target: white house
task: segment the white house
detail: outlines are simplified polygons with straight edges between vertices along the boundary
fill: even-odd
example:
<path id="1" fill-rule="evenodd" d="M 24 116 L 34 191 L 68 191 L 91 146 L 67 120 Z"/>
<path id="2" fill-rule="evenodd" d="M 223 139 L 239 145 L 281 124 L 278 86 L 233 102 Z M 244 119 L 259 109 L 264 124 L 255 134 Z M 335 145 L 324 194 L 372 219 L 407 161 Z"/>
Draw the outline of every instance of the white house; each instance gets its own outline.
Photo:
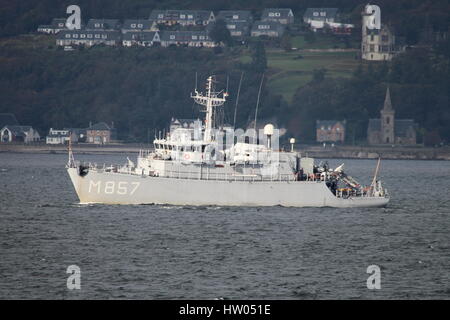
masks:
<path id="1" fill-rule="evenodd" d="M 280 37 L 283 35 L 284 31 L 284 27 L 285 26 L 280 23 L 271 21 L 255 21 L 255 22 L 252 27 L 251 32 L 251 36 L 254 37 L 264 36 L 271 37 Z"/>
<path id="2" fill-rule="evenodd" d="M 276 22 L 281 24 L 286 25 L 294 23 L 294 16 L 292 10 L 288 8 L 267 8 L 269 9 L 264 9 L 261 16 L 261 20 L 267 22 Z"/>
<path id="3" fill-rule="evenodd" d="M 215 22 L 215 16 L 212 11 L 204 10 L 153 10 L 150 15 L 150 20 L 154 21 L 158 24 L 172 25 L 177 24 L 184 26 L 195 25 L 201 25 L 205 26 L 210 23 Z"/>
<path id="4" fill-rule="evenodd" d="M 50 128 L 49 133 L 46 138 L 46 144 L 65 144 L 69 142 L 70 139 L 73 143 L 77 141 L 77 135 L 68 130 L 64 129 L 65 130 L 56 130 L 52 128 Z"/>

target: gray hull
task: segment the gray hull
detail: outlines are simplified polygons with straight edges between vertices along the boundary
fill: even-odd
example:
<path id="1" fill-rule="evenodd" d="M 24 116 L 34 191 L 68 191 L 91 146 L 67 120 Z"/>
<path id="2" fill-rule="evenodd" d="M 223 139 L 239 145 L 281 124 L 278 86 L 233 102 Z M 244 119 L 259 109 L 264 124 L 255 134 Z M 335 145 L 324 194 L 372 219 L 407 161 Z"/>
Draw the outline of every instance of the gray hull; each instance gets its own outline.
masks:
<path id="1" fill-rule="evenodd" d="M 345 199 L 334 196 L 324 182 L 304 181 L 228 181 L 181 179 L 143 176 L 126 174 L 90 171 L 85 177 L 79 176 L 76 168 L 68 168 L 68 172 L 81 203 L 126 204 L 159 204 L 205 206 L 270 206 L 305 207 L 378 207 L 386 206 L 390 199 L 382 197 L 357 197 Z"/>

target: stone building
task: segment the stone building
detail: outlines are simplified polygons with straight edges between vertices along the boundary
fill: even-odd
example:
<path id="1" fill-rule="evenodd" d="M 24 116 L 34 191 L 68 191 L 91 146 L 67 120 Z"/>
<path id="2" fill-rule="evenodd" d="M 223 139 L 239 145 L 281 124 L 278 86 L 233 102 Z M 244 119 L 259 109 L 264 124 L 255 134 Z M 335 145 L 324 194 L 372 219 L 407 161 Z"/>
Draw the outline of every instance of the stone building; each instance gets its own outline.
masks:
<path id="1" fill-rule="evenodd" d="M 113 129 L 105 123 L 104 122 L 100 122 L 93 125 L 91 125 L 86 129 L 87 137 L 87 143 L 102 144 L 106 144 L 110 143 L 112 139 L 114 139 Z"/>
<path id="2" fill-rule="evenodd" d="M 395 36 L 387 26 L 383 25 L 380 29 L 369 30 L 363 26 L 363 31 L 361 49 L 361 56 L 363 60 L 378 61 L 390 61 L 396 52 L 395 47 Z"/>
<path id="3" fill-rule="evenodd" d="M 411 119 L 395 119 L 395 111 L 392 106 L 389 87 L 388 86 L 383 109 L 380 111 L 381 119 L 370 119 L 368 127 L 368 142 L 370 145 L 387 144 L 394 144 L 413 145 L 417 143 L 416 132 L 417 124 Z"/>
<path id="4" fill-rule="evenodd" d="M 392 28 L 385 24 L 380 23 L 380 24 L 377 28 L 369 29 L 368 26 L 371 19 L 371 15 L 370 11 L 372 10 L 371 5 L 367 4 L 362 14 L 362 30 L 361 53 L 361 57 L 363 60 L 376 61 L 390 61 L 394 55 L 404 50 L 404 46 L 400 45 L 401 41 L 397 41 Z M 380 21 L 381 19 L 381 12 L 380 14 Z"/>
<path id="5" fill-rule="evenodd" d="M 346 121 L 326 120 L 316 120 L 316 142 L 337 142 L 344 143 L 345 139 L 345 131 Z"/>

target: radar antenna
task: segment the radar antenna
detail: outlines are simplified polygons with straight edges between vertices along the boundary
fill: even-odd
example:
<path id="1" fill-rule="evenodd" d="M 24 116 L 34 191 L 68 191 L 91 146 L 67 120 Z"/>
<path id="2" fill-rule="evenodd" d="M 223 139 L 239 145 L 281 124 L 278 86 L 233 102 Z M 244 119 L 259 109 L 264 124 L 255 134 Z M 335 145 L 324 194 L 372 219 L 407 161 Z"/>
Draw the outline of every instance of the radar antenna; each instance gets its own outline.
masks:
<path id="1" fill-rule="evenodd" d="M 195 90 L 195 94 L 191 94 L 191 96 L 197 104 L 205 106 L 207 110 L 201 110 L 206 113 L 205 120 L 205 125 L 204 142 L 210 142 L 214 140 L 213 129 L 214 121 L 216 112 L 215 108 L 224 105 L 228 92 L 218 92 L 214 91 L 213 84 L 213 76 L 209 76 L 207 79 L 206 88 L 206 95 Z"/>

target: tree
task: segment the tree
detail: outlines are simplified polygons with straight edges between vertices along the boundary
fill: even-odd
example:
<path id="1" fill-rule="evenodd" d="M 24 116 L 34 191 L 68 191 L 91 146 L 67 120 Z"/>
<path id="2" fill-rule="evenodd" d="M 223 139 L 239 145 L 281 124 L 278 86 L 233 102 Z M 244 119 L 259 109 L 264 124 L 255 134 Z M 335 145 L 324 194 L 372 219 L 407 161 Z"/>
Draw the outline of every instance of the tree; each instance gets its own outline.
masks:
<path id="1" fill-rule="evenodd" d="M 292 45 L 291 36 L 287 33 L 286 33 L 282 36 L 281 41 L 281 47 L 287 52 L 291 51 L 292 49 Z"/>
<path id="2" fill-rule="evenodd" d="M 316 41 L 316 37 L 314 32 L 310 31 L 306 33 L 304 37 L 305 42 L 309 43 L 310 44 L 314 43 Z"/>
<path id="3" fill-rule="evenodd" d="M 252 66 L 255 71 L 259 72 L 263 72 L 266 70 L 267 66 L 267 61 L 265 49 L 264 44 L 262 41 L 256 41 L 253 46 L 252 51 Z"/>
<path id="4" fill-rule="evenodd" d="M 319 68 L 321 69 L 314 69 L 313 72 L 313 77 L 311 82 L 313 83 L 317 83 L 322 82 L 325 78 L 325 74 L 326 76 L 327 69 L 323 68 Z"/>
<path id="5" fill-rule="evenodd" d="M 219 44 L 222 43 L 227 45 L 230 46 L 233 44 L 233 40 L 224 20 L 220 19 L 215 22 L 210 32 L 210 36 L 212 40 Z"/>

